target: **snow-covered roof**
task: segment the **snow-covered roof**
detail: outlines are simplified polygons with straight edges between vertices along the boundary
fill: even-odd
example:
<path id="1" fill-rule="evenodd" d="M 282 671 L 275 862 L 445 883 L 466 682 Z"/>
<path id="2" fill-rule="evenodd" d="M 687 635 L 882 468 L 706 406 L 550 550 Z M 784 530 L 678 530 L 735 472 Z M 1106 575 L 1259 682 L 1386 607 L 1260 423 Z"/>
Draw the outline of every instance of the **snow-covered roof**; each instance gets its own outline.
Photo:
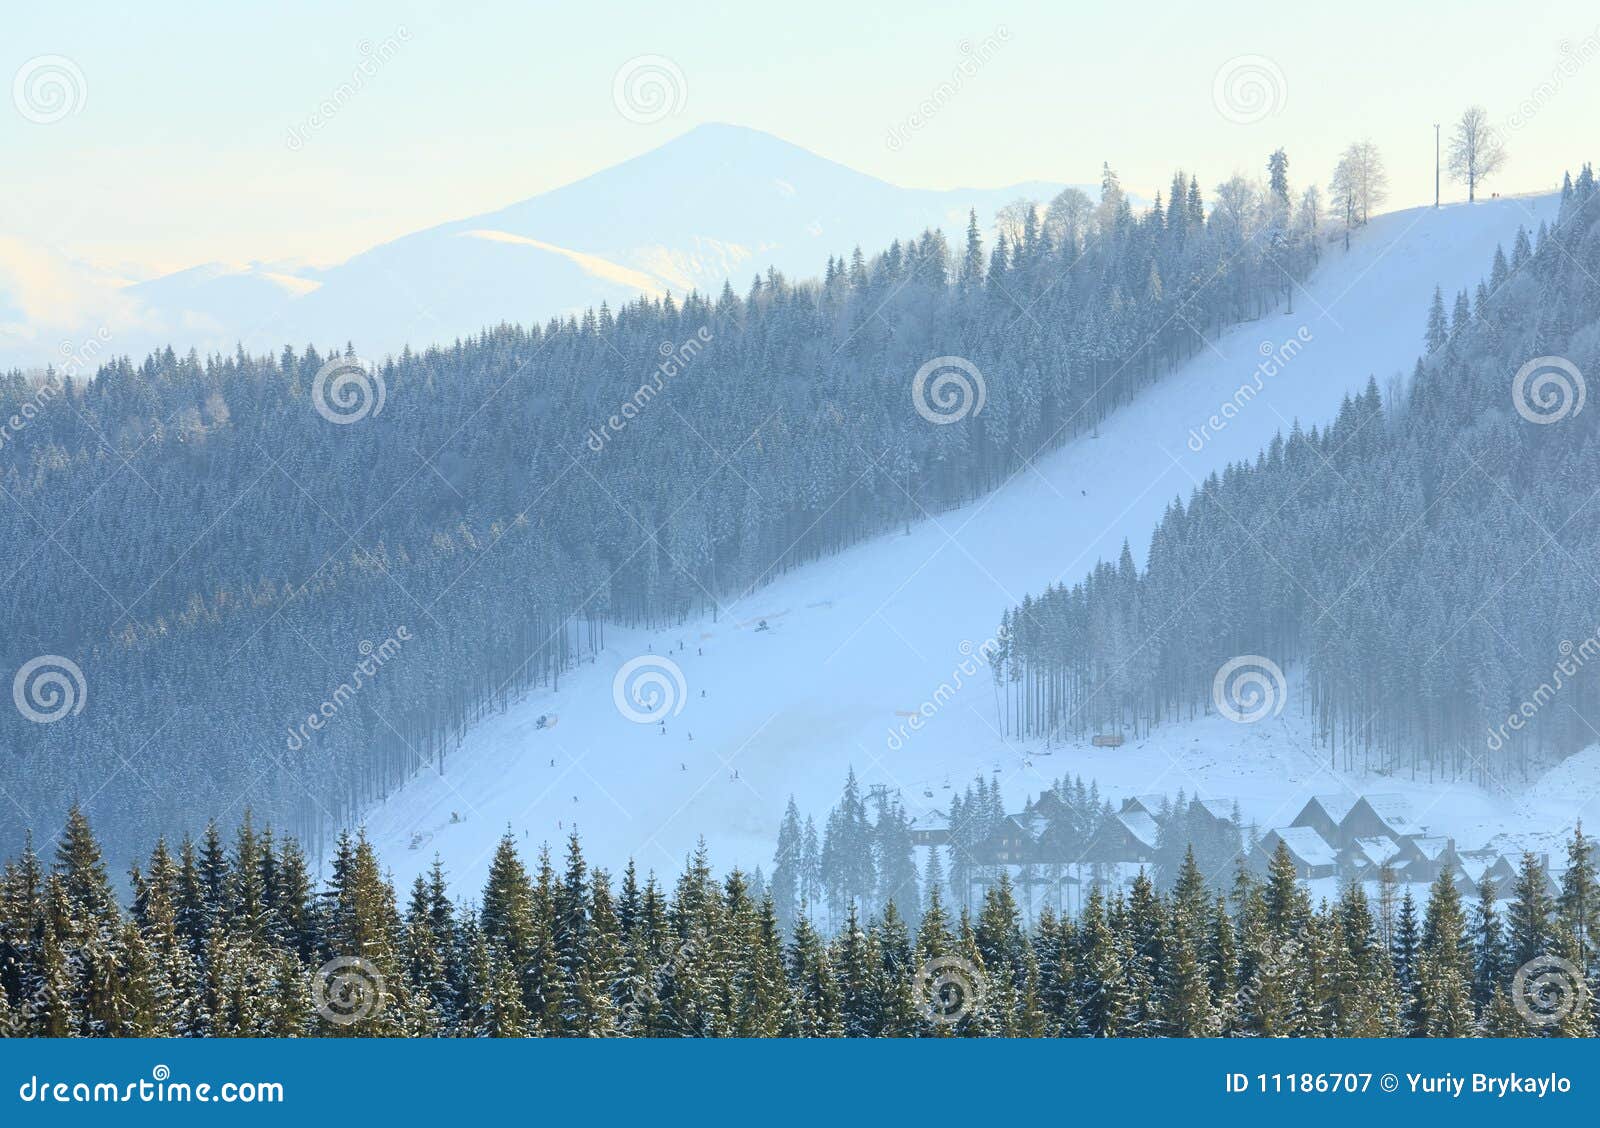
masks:
<path id="1" fill-rule="evenodd" d="M 1451 840 L 1443 836 L 1423 836 L 1412 839 L 1412 843 L 1427 861 L 1435 861 L 1451 847 Z"/>
<path id="2" fill-rule="evenodd" d="M 1162 807 L 1168 800 L 1166 796 L 1159 794 L 1135 795 L 1124 800 L 1121 810 L 1125 812 L 1141 809 L 1153 816 L 1159 813 Z"/>
<path id="3" fill-rule="evenodd" d="M 1458 857 L 1469 875 L 1480 884 L 1495 871 L 1503 869 L 1505 873 L 1514 873 L 1516 868 L 1513 861 L 1494 849 L 1486 847 L 1474 850 L 1458 852 Z"/>
<path id="4" fill-rule="evenodd" d="M 1153 849 L 1157 846 L 1158 827 L 1154 819 L 1147 812 L 1134 810 L 1121 812 L 1116 816 L 1118 821 L 1141 843 Z"/>
<path id="5" fill-rule="evenodd" d="M 1420 834 L 1422 829 L 1412 821 L 1410 805 L 1404 795 L 1392 794 L 1368 795 L 1360 797 L 1388 828 L 1405 836 Z"/>
<path id="6" fill-rule="evenodd" d="M 1299 817 L 1303 817 L 1313 806 L 1320 808 L 1335 824 L 1341 823 L 1359 798 L 1353 795 L 1328 793 L 1328 794 L 1313 795 L 1302 810 Z"/>
<path id="7" fill-rule="evenodd" d="M 1388 862 L 1392 862 L 1401 851 L 1401 846 L 1393 839 L 1387 836 L 1357 838 L 1352 844 L 1352 848 L 1360 860 L 1374 866 L 1381 866 Z"/>
<path id="8" fill-rule="evenodd" d="M 1048 825 L 1048 821 L 1044 815 L 1035 811 L 1013 814 L 1007 816 L 1008 820 L 1020 830 L 1031 838 L 1036 839 Z"/>
<path id="9" fill-rule="evenodd" d="M 1031 802 L 1035 809 L 1043 810 L 1048 809 L 1059 809 L 1066 806 L 1065 800 L 1053 787 L 1040 792 L 1037 798 Z"/>
<path id="10" fill-rule="evenodd" d="M 950 826 L 948 814 L 936 809 L 931 809 L 915 816 L 911 824 L 913 830 L 948 830 Z"/>
<path id="11" fill-rule="evenodd" d="M 1286 827 L 1270 830 L 1263 840 L 1264 846 L 1269 839 L 1281 840 L 1298 861 L 1315 866 L 1334 866 L 1337 862 L 1337 856 L 1333 847 L 1312 827 Z M 1267 847 L 1270 852 L 1275 846 Z"/>
<path id="12" fill-rule="evenodd" d="M 1215 819 L 1219 821 L 1229 821 L 1233 818 L 1234 803 L 1231 799 L 1206 799 L 1197 801 L 1202 808 Z"/>

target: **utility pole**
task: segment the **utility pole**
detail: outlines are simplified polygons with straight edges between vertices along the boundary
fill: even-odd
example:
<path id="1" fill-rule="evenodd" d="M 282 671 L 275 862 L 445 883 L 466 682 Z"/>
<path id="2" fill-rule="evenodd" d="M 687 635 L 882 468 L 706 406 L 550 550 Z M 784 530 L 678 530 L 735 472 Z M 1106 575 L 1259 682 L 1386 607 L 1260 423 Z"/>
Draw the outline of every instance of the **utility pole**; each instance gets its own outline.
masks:
<path id="1" fill-rule="evenodd" d="M 1436 144 L 1435 177 L 1435 208 L 1438 209 L 1440 205 L 1440 124 L 1435 122 Z"/>

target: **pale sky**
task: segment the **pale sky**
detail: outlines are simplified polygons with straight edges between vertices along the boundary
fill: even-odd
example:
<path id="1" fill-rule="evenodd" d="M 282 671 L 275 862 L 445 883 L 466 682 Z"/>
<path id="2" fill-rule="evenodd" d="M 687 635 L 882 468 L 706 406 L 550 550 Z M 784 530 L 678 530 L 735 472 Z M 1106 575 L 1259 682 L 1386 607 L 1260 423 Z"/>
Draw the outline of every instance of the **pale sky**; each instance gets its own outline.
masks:
<path id="1" fill-rule="evenodd" d="M 35 5 L 6 0 L 0 70 L 13 97 L 0 105 L 0 151 L 6 163 L 0 230 L 138 276 L 215 260 L 338 260 L 382 240 L 534 195 L 647 150 L 704 121 L 752 125 L 859 170 L 908 187 L 997 186 L 1029 179 L 1092 181 L 1108 160 L 1130 188 L 1149 196 L 1181 165 L 1209 187 L 1237 170 L 1259 175 L 1270 150 L 1287 147 L 1294 186 L 1326 181 L 1339 148 L 1369 135 L 1388 158 L 1395 208 L 1433 200 L 1433 124 L 1480 102 L 1505 131 L 1511 162 L 1493 187 L 1507 193 L 1550 188 L 1593 152 L 1600 95 L 1600 9 L 1590 2 L 1392 4 L 1144 3 L 1128 5 L 810 2 L 798 5 L 544 4 L 395 2 L 334 5 L 287 0 L 247 13 L 240 4 L 179 3 Z M 613 102 L 613 77 L 631 58 L 667 58 L 682 76 L 681 105 L 656 122 L 630 121 Z M 19 82 L 42 55 L 64 57 L 76 110 L 53 122 L 29 120 Z M 1262 77 L 1267 112 L 1237 106 L 1218 108 L 1217 75 L 1228 67 Z M 318 107 L 386 44 L 390 54 L 320 127 L 307 126 Z M 934 92 L 987 42 L 986 56 L 946 99 Z M 935 112 L 896 147 L 887 141 L 929 99 Z M 1466 195 L 1447 181 L 1446 200 Z"/>

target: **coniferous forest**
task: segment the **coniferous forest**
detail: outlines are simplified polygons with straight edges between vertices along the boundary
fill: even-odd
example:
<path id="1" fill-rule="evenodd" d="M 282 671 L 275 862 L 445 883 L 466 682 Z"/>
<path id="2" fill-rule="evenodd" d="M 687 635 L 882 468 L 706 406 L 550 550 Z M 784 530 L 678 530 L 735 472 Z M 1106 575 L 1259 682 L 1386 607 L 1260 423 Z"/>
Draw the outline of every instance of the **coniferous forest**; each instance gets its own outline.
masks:
<path id="1" fill-rule="evenodd" d="M 1190 854 L 1165 895 L 1142 874 L 1125 894 L 1091 890 L 1077 918 L 1044 912 L 1028 924 L 1003 874 L 975 909 L 952 913 L 935 885 L 921 906 L 888 901 L 868 919 L 851 907 L 830 939 L 801 910 L 792 928 L 782 927 L 773 897 L 736 869 L 718 880 L 702 848 L 668 885 L 629 866 L 618 879 L 588 866 L 575 832 L 561 857 L 524 857 L 508 832 L 476 900 L 462 902 L 437 865 L 399 900 L 365 838 L 340 836 L 327 885 L 317 888 L 298 842 L 242 821 L 228 844 L 214 826 L 173 853 L 163 841 L 131 873 L 132 909 L 122 912 L 89 821 L 74 807 L 49 863 L 27 849 L 0 874 L 0 1029 L 10 1036 L 909 1037 L 1149 1037 L 1594 1036 L 1600 903 L 1592 841 L 1575 832 L 1558 889 L 1531 853 L 1504 894 L 1488 886 L 1468 905 L 1446 874 L 1421 904 L 1385 884 L 1375 901 L 1353 883 L 1334 902 L 1312 905 L 1282 844 L 1261 880 L 1241 867 L 1229 893 L 1215 895 Z"/>
<path id="2" fill-rule="evenodd" d="M 1582 716 L 1600 697 L 1600 621 L 1593 561 L 1600 552 L 1600 520 L 1586 508 L 1600 474 L 1600 414 L 1583 409 L 1583 386 L 1562 365 L 1592 373 L 1600 364 L 1600 198 L 1588 165 L 1564 184 L 1559 222 L 1498 251 L 1474 294 L 1436 295 L 1417 336 L 1425 352 L 1404 385 L 1381 391 L 1375 378 L 1325 427 L 1283 434 L 1252 463 L 1233 465 L 1172 504 L 1157 529 L 1143 570 L 1126 550 L 1118 562 L 1101 562 L 1084 580 L 1029 596 L 1005 614 L 1008 642 L 998 660 L 1011 730 L 1025 735 L 1076 734 L 1127 725 L 1136 730 L 1209 711 L 1219 667 L 1236 655 L 1262 655 L 1290 672 L 1290 705 L 1312 717 L 1332 767 L 1474 781 L 1492 789 L 1520 782 L 1595 738 Z M 1518 388 L 1513 375 L 1535 362 L 1544 370 Z M 1545 709 L 1558 687 L 1564 705 Z"/>
<path id="3" fill-rule="evenodd" d="M 1600 1108 L 1600 675 L 1600 317 L 1600 188 L 1586 143 L 1600 105 L 1600 23 L 1592 0 L 1466 7 L 981 4 L 815 5 L 215 4 L 157 0 L 137 5 L 11 5 L 0 63 L 0 355 L 0 1101 L 24 1128 L 63 1118 L 135 1125 L 284 1117 L 307 1125 L 586 1128 L 682 1116 L 705 1128 L 1100 1120 L 1286 1128 L 1509 1127 L 1531 1112 L 1583 1124 Z"/>
<path id="4" fill-rule="evenodd" d="M 873 254 L 830 258 L 822 281 L 758 275 L 748 292 L 649 299 L 527 328 L 499 324 L 470 339 L 388 359 L 319 389 L 318 373 L 360 347 L 284 349 L 277 356 L 162 354 L 106 360 L 90 378 L 0 376 L 0 417 L 28 420 L 6 438 L 0 513 L 0 666 L 14 671 L 41 655 L 63 656 L 79 668 L 94 706 L 44 727 L 10 709 L 0 714 L 0 838 L 52 832 L 52 813 L 81 801 L 117 858 L 131 857 L 158 833 L 197 832 L 206 817 L 235 817 L 245 803 L 323 852 L 332 833 L 425 766 L 440 770 L 463 727 L 535 685 L 552 685 L 604 640 L 604 625 L 674 623 L 845 545 L 987 493 L 1041 452 L 1084 432 L 1230 325 L 1281 305 L 1318 257 L 1319 198 L 1234 177 L 1206 205 L 1195 177 L 1178 174 L 1152 207 L 1136 213 L 1110 168 L 1098 203 L 1071 189 L 985 244 L 975 216 L 956 248 L 932 230 Z M 960 427 L 929 427 L 906 400 L 910 376 L 941 353 L 971 358 L 986 378 L 985 408 Z M 294 731 L 365 662 L 368 685 L 318 733 Z M 369 651 L 387 644 L 404 655 L 374 672 Z M 334 425 L 327 408 L 359 417 L 359 425 Z"/>

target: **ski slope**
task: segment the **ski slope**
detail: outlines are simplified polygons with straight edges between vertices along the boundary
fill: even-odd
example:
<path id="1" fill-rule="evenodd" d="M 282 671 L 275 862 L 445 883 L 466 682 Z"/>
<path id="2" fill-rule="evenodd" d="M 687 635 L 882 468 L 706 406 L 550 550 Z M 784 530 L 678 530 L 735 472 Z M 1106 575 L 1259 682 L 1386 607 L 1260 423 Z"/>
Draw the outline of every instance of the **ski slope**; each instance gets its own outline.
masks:
<path id="1" fill-rule="evenodd" d="M 614 870 L 632 856 L 643 869 L 673 874 L 703 835 L 718 866 L 770 867 L 779 821 L 789 794 L 821 825 L 851 765 L 862 782 L 899 789 L 912 813 L 940 806 L 977 772 L 998 771 L 1012 808 L 1062 774 L 1081 774 L 1112 796 L 1156 792 L 1239 798 L 1245 817 L 1267 827 L 1288 822 L 1309 793 L 1381 785 L 1330 775 L 1292 701 L 1280 719 L 1249 727 L 1210 716 L 1116 750 L 1009 742 L 1002 736 L 991 679 L 962 675 L 1009 605 L 1057 580 L 1075 580 L 1127 540 L 1141 562 L 1164 507 L 1227 462 L 1250 457 L 1297 418 L 1306 427 L 1332 419 L 1344 394 L 1410 369 L 1419 350 L 1427 305 L 1436 284 L 1451 294 L 1485 275 L 1496 244 L 1509 248 L 1517 227 L 1555 218 L 1554 196 L 1397 212 L 1377 219 L 1346 250 L 1333 245 L 1288 312 L 1235 328 L 1087 436 L 1039 460 L 988 497 L 795 572 L 674 631 L 607 630 L 608 649 L 563 680 L 559 692 L 539 690 L 470 730 L 442 774 L 426 772 L 366 814 L 366 828 L 398 882 L 407 883 L 439 854 L 458 889 L 480 886 L 496 841 L 507 829 L 530 845 L 559 841 L 576 825 L 594 862 Z M 1538 824 L 1540 811 L 1463 785 L 1387 779 L 1380 790 L 1411 792 L 1433 833 L 1460 833 L 1463 849 Z M 630 721 L 613 701 L 613 680 L 625 662 L 668 654 L 683 674 L 664 726 Z M 1294 339 L 1299 348 L 1222 429 L 1204 427 L 1269 353 Z M 918 711 L 932 712 L 919 731 L 896 730 Z M 537 727 L 542 713 L 560 717 L 555 726 Z"/>

